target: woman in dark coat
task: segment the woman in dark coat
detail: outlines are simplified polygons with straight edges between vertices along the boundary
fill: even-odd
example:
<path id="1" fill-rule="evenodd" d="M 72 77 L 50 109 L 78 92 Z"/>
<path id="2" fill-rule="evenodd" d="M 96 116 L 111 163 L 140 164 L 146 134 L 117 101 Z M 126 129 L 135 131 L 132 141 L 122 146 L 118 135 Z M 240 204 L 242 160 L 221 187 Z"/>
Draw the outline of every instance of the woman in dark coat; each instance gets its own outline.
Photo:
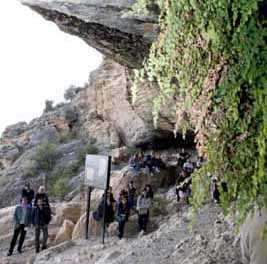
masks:
<path id="1" fill-rule="evenodd" d="M 129 212 L 128 202 L 126 197 L 122 194 L 120 194 L 119 198 L 116 204 L 116 219 L 119 225 L 119 231 L 118 236 L 120 240 L 122 238 L 124 234 L 124 230 L 125 224 L 127 220 Z"/>
<path id="2" fill-rule="evenodd" d="M 37 204 L 37 202 L 40 198 L 43 202 L 45 207 L 46 206 L 49 206 L 49 199 L 47 194 L 46 193 L 45 188 L 44 186 L 40 186 L 37 193 L 36 193 L 34 201 L 34 205 L 36 208 Z"/>

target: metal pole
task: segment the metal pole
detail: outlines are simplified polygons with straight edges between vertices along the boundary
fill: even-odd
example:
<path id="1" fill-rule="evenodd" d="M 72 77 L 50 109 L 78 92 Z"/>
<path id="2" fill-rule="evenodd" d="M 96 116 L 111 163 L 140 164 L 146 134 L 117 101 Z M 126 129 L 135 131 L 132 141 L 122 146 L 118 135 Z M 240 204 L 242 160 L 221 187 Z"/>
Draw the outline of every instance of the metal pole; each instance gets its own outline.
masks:
<path id="1" fill-rule="evenodd" d="M 86 226 L 85 235 L 85 239 L 88 240 L 89 236 L 89 225 L 90 209 L 91 193 L 91 186 L 88 187 L 87 198 L 87 202 L 86 217 Z"/>
<path id="2" fill-rule="evenodd" d="M 111 156 L 109 156 L 108 159 L 108 163 L 107 178 L 107 182 L 106 189 L 104 195 L 104 201 L 103 218 L 102 235 L 102 244 L 104 244 L 105 236 L 105 219 L 106 209 L 107 197 L 107 193 L 109 189 L 110 180 L 111 168 Z"/>

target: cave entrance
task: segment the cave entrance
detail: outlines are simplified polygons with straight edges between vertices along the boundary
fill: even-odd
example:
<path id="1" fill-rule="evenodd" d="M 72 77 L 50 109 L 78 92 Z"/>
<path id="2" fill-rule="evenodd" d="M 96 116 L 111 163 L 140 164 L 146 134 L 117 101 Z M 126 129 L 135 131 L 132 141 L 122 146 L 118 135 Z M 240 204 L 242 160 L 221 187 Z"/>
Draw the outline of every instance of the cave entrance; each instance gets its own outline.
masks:
<path id="1" fill-rule="evenodd" d="M 158 150 L 175 149 L 179 149 L 183 148 L 185 149 L 189 149 L 193 151 L 196 151 L 196 145 L 194 141 L 195 137 L 194 133 L 192 132 L 187 133 L 185 137 L 182 136 L 182 134 L 177 133 L 177 136 L 175 138 L 173 133 L 168 131 L 159 131 L 152 140 L 149 141 L 139 145 L 137 147 L 145 151 L 152 150 Z"/>

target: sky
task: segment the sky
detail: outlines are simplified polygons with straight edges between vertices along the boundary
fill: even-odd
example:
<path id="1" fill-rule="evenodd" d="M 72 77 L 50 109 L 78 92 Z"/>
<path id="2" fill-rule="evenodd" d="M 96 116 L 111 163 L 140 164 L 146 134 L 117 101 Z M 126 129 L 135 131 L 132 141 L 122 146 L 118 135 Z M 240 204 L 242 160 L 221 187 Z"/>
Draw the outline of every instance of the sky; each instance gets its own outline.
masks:
<path id="1" fill-rule="evenodd" d="M 54 23 L 45 20 L 41 16 L 22 4 L 17 0 L 1 0 L 0 17 L 0 136 L 6 126 L 22 121 L 28 121 L 41 115 L 44 108 L 44 103 L 46 99 L 52 100 L 56 103 L 63 101 L 64 91 L 71 85 L 82 85 L 88 81 L 89 73 L 98 67 L 103 57 L 97 51 L 90 47 L 80 39 L 62 32 L 57 27 Z"/>

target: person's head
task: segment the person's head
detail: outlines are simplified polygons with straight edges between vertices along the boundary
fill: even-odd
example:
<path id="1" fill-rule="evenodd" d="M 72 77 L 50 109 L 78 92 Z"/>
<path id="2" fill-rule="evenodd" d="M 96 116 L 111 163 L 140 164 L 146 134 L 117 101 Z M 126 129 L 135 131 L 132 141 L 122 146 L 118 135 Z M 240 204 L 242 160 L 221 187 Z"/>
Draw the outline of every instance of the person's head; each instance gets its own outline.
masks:
<path id="1" fill-rule="evenodd" d="M 30 189 L 30 183 L 29 182 L 25 182 L 25 187 L 26 189 Z"/>
<path id="2" fill-rule="evenodd" d="M 146 184 L 145 188 L 144 188 L 147 192 L 151 191 L 152 188 L 150 184 Z"/>
<path id="3" fill-rule="evenodd" d="M 21 205 L 23 205 L 24 206 L 28 204 L 28 200 L 27 197 L 23 196 L 21 199 Z"/>
<path id="4" fill-rule="evenodd" d="M 42 199 L 38 199 L 37 202 L 37 206 L 39 207 L 43 207 L 43 203 L 44 204 Z"/>
<path id="5" fill-rule="evenodd" d="M 45 193 L 45 187 L 44 186 L 40 186 L 38 190 L 38 193 L 42 193 L 41 194 Z"/>
<path id="6" fill-rule="evenodd" d="M 145 187 L 142 192 L 142 195 L 145 197 L 147 197 L 148 191 L 149 190 Z"/>

